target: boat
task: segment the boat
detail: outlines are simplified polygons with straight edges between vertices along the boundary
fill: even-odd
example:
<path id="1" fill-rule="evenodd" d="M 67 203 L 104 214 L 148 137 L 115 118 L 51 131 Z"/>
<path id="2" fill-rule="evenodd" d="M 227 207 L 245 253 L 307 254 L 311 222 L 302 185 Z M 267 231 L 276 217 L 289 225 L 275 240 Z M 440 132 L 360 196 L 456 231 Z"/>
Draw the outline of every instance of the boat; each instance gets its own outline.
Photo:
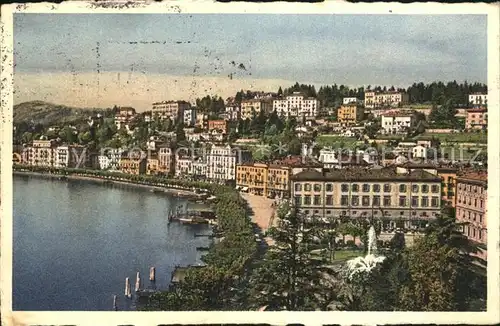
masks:
<path id="1" fill-rule="evenodd" d="M 207 220 L 196 216 L 194 217 L 186 217 L 177 219 L 182 223 L 197 224 L 207 224 L 210 222 Z"/>
<path id="2" fill-rule="evenodd" d="M 215 236 L 212 234 L 194 234 L 194 237 L 203 237 L 212 238 Z"/>

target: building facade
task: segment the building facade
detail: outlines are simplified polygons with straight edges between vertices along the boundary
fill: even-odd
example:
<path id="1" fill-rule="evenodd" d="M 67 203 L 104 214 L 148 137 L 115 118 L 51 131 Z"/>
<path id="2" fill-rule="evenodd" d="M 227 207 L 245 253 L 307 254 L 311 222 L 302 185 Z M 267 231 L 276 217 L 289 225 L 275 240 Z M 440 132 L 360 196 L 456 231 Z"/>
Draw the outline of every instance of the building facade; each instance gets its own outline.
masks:
<path id="1" fill-rule="evenodd" d="M 164 119 L 168 118 L 173 121 L 181 119 L 184 120 L 184 111 L 190 109 L 190 103 L 183 101 L 165 101 L 161 102 L 157 102 L 152 104 L 152 111 L 153 115 L 159 117 L 160 119 Z"/>
<path id="2" fill-rule="evenodd" d="M 52 167 L 55 165 L 55 161 L 56 151 L 55 153 L 56 146 L 55 141 L 51 140 L 33 140 L 32 146 L 26 148 L 26 160 L 29 164 L 35 166 Z"/>
<path id="3" fill-rule="evenodd" d="M 242 120 L 251 119 L 254 117 L 259 115 L 262 110 L 266 114 L 272 111 L 272 103 L 269 101 L 261 99 L 250 99 L 241 101 L 241 106 L 240 115 Z"/>
<path id="4" fill-rule="evenodd" d="M 488 115 L 487 110 L 483 109 L 473 109 L 467 111 L 466 122 L 466 129 L 469 130 L 483 130 L 487 129 L 488 119 Z"/>
<path id="5" fill-rule="evenodd" d="M 203 113 L 197 113 L 196 116 L 196 121 L 195 126 L 196 126 L 204 130 L 208 128 L 208 115 Z"/>
<path id="6" fill-rule="evenodd" d="M 414 114 L 399 113 L 390 113 L 382 115 L 381 120 L 382 132 L 385 134 L 393 134 L 404 133 L 411 128 L 415 126 L 416 119 Z"/>
<path id="7" fill-rule="evenodd" d="M 172 148 L 165 146 L 158 148 L 157 156 L 158 158 L 158 173 L 162 175 L 166 175 L 173 174 L 174 172 L 174 158 Z"/>
<path id="8" fill-rule="evenodd" d="M 85 146 L 77 145 L 66 145 L 62 146 L 58 146 L 55 150 L 55 162 L 54 166 L 58 168 L 84 168 L 88 166 L 90 161 L 90 153 L 87 153 L 87 149 Z"/>
<path id="9" fill-rule="evenodd" d="M 158 174 L 159 161 L 157 155 L 152 155 L 146 159 L 146 174 L 149 175 L 158 175 L 159 173 Z"/>
<path id="10" fill-rule="evenodd" d="M 457 168 L 449 166 L 443 166 L 435 164 L 425 164 L 411 163 L 407 163 L 397 167 L 397 171 L 402 173 L 406 173 L 411 172 L 417 170 L 422 170 L 433 175 L 437 176 L 441 178 L 441 199 L 443 204 L 450 206 L 455 207 L 456 185 L 456 181 L 458 170 Z"/>
<path id="11" fill-rule="evenodd" d="M 477 256 L 487 261 L 487 253 L 486 249 L 487 243 L 487 192 L 488 184 L 486 171 L 482 172 L 469 172 L 457 177 L 456 215 L 457 222 L 468 223 L 463 228 L 463 233 L 471 240 L 479 244 L 481 249 Z"/>
<path id="12" fill-rule="evenodd" d="M 227 134 L 228 124 L 226 120 L 209 120 L 208 123 L 208 131 L 211 132 L 215 130 L 216 131 L 221 131 L 222 134 Z"/>
<path id="13" fill-rule="evenodd" d="M 374 108 L 382 106 L 398 106 L 405 105 L 409 104 L 409 94 L 402 92 L 385 92 L 365 91 L 365 98 L 364 103 L 366 108 Z"/>
<path id="14" fill-rule="evenodd" d="M 364 114 L 364 109 L 356 104 L 346 104 L 348 105 L 343 105 L 338 109 L 337 118 L 341 125 L 346 126 L 353 125 L 363 120 Z"/>
<path id="15" fill-rule="evenodd" d="M 349 217 L 353 219 L 373 219 L 380 220 L 384 229 L 398 228 L 411 229 L 422 229 L 441 212 L 441 178 L 424 171 L 414 171 L 410 173 L 397 173 L 395 169 L 389 168 L 378 169 L 376 172 L 358 168 L 353 168 L 348 170 L 321 171 L 311 170 L 304 171 L 291 177 L 293 202 L 302 212 L 309 216 L 313 215 L 325 219 L 334 219 L 340 217 Z"/>
<path id="16" fill-rule="evenodd" d="M 184 110 L 183 115 L 183 122 L 185 126 L 189 126 L 190 127 L 195 125 L 196 123 L 196 109 L 194 108 L 188 108 Z"/>
<path id="17" fill-rule="evenodd" d="M 278 99 L 273 101 L 273 109 L 279 116 L 287 118 L 290 117 L 314 117 L 318 116 L 320 108 L 320 102 L 315 98 L 308 98 L 299 92 L 295 92 L 292 94 L 287 96 L 283 99 Z"/>
<path id="18" fill-rule="evenodd" d="M 360 104 L 360 100 L 358 98 L 354 97 L 344 97 L 343 99 L 343 103 L 342 103 L 343 105 L 352 104 Z"/>
<path id="19" fill-rule="evenodd" d="M 125 127 L 129 125 L 129 123 L 133 120 L 136 115 L 136 111 L 134 108 L 130 107 L 119 107 L 117 111 L 114 118 L 114 122 L 118 130 Z"/>
<path id="20" fill-rule="evenodd" d="M 98 163 L 98 169 L 105 170 L 118 171 L 120 167 L 119 165 L 123 150 L 121 149 L 107 149 L 103 151 L 100 154 L 97 159 Z"/>
<path id="21" fill-rule="evenodd" d="M 249 192 L 253 194 L 273 198 L 277 197 L 288 198 L 290 190 L 290 182 L 289 178 L 292 168 L 275 164 L 255 163 L 244 163 L 237 165 L 236 176 L 236 184 L 238 188 Z"/>
<path id="22" fill-rule="evenodd" d="M 207 178 L 213 181 L 223 183 L 228 181 L 232 181 L 236 179 L 236 168 L 237 164 L 247 162 L 251 160 L 251 152 L 232 147 L 228 145 L 229 146 L 213 146 L 207 156 Z"/>
<path id="23" fill-rule="evenodd" d="M 225 109 L 226 115 L 228 120 L 230 120 L 235 121 L 240 119 L 241 117 L 241 108 L 239 104 L 237 103 L 231 102 L 226 104 Z"/>
<path id="24" fill-rule="evenodd" d="M 193 158 L 189 156 L 176 155 L 175 162 L 175 171 L 174 175 L 179 178 L 181 177 L 185 177 L 192 176 L 193 174 Z"/>
<path id="25" fill-rule="evenodd" d="M 487 105 L 488 101 L 488 95 L 486 94 L 480 93 L 476 93 L 474 94 L 470 94 L 469 97 L 469 103 L 474 106 L 476 106 Z"/>
<path id="26" fill-rule="evenodd" d="M 120 172 L 127 174 L 135 174 L 133 175 L 145 174 L 147 169 L 147 162 L 146 158 L 138 158 L 128 157 L 130 156 L 122 152 L 122 156 L 119 164 L 120 168 Z"/>

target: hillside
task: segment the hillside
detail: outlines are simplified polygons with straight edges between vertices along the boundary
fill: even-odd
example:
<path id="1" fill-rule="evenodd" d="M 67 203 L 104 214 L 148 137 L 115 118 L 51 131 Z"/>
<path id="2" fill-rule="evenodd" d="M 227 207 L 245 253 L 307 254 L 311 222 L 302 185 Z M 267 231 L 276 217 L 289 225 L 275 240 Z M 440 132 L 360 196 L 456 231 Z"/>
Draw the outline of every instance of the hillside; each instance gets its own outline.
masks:
<path id="1" fill-rule="evenodd" d="M 76 122 L 86 118 L 90 115 L 103 110 L 97 109 L 87 109 L 77 108 L 40 101 L 29 101 L 31 102 L 26 102 L 15 105 L 13 109 L 13 115 L 14 123 L 18 124 L 23 122 L 30 123 L 32 120 L 35 124 L 39 123 L 46 126 Z"/>

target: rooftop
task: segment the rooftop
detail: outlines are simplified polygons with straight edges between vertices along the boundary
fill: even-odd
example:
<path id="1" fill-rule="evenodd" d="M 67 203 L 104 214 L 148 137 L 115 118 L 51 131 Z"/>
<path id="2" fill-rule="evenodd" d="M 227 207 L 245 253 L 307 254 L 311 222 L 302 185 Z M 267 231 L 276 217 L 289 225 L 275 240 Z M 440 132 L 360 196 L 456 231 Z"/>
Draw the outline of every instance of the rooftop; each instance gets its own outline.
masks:
<path id="1" fill-rule="evenodd" d="M 424 163 L 426 162 L 419 163 L 409 162 L 407 163 L 401 164 L 401 166 L 406 168 L 413 169 L 435 169 L 438 171 L 451 171 L 455 172 L 459 169 L 449 164 L 445 164 L 439 163 L 440 164 L 430 163 Z"/>
<path id="2" fill-rule="evenodd" d="M 162 101 L 153 103 L 153 105 L 160 104 L 171 104 L 175 103 L 180 104 L 189 104 L 189 102 L 182 100 L 170 100 L 168 101 Z"/>
<path id="3" fill-rule="evenodd" d="M 487 171 L 483 170 L 485 171 L 467 171 L 462 174 L 459 175 L 457 179 L 461 180 L 480 181 L 481 182 L 487 183 L 488 179 L 488 176 Z"/>
<path id="4" fill-rule="evenodd" d="M 381 115 L 383 116 L 381 117 L 409 117 L 413 116 L 413 113 L 403 112 L 389 112 Z"/>
<path id="5" fill-rule="evenodd" d="M 311 170 L 303 171 L 291 177 L 292 180 L 299 181 L 375 181 L 379 180 L 380 181 L 420 181 L 441 182 L 441 178 L 423 170 L 416 170 L 409 173 L 402 174 L 398 174 L 394 168 L 387 168 L 377 169 L 376 173 L 369 169 L 357 167 L 359 168 L 355 168 L 336 170 L 326 170 L 323 172 L 319 172 L 315 170 Z"/>
<path id="6" fill-rule="evenodd" d="M 467 113 L 483 113 L 487 112 L 487 109 L 483 109 L 475 108 L 476 109 L 471 109 L 467 110 Z"/>

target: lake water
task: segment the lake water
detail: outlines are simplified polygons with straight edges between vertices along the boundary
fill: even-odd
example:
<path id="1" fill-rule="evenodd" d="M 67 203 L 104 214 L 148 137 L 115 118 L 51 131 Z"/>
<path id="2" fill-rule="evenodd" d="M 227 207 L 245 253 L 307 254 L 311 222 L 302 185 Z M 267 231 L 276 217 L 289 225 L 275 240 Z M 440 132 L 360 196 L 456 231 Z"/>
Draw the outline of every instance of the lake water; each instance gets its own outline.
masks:
<path id="1" fill-rule="evenodd" d="M 133 301 L 124 297 L 125 278 L 129 276 L 133 293 L 136 271 L 140 271 L 143 287 L 149 287 L 149 266 L 156 266 L 156 288 L 167 289 L 174 266 L 200 263 L 201 253 L 196 250 L 196 246 L 209 246 L 206 237 L 193 237 L 197 233 L 210 233 L 208 225 L 183 225 L 173 221 L 169 226 L 167 219 L 167 212 L 178 205 L 183 205 L 185 201 L 143 190 L 128 190 L 76 181 L 65 182 L 14 176 L 13 310 L 112 310 L 114 293 L 118 296 L 118 306 L 121 311 L 134 309 Z"/>

